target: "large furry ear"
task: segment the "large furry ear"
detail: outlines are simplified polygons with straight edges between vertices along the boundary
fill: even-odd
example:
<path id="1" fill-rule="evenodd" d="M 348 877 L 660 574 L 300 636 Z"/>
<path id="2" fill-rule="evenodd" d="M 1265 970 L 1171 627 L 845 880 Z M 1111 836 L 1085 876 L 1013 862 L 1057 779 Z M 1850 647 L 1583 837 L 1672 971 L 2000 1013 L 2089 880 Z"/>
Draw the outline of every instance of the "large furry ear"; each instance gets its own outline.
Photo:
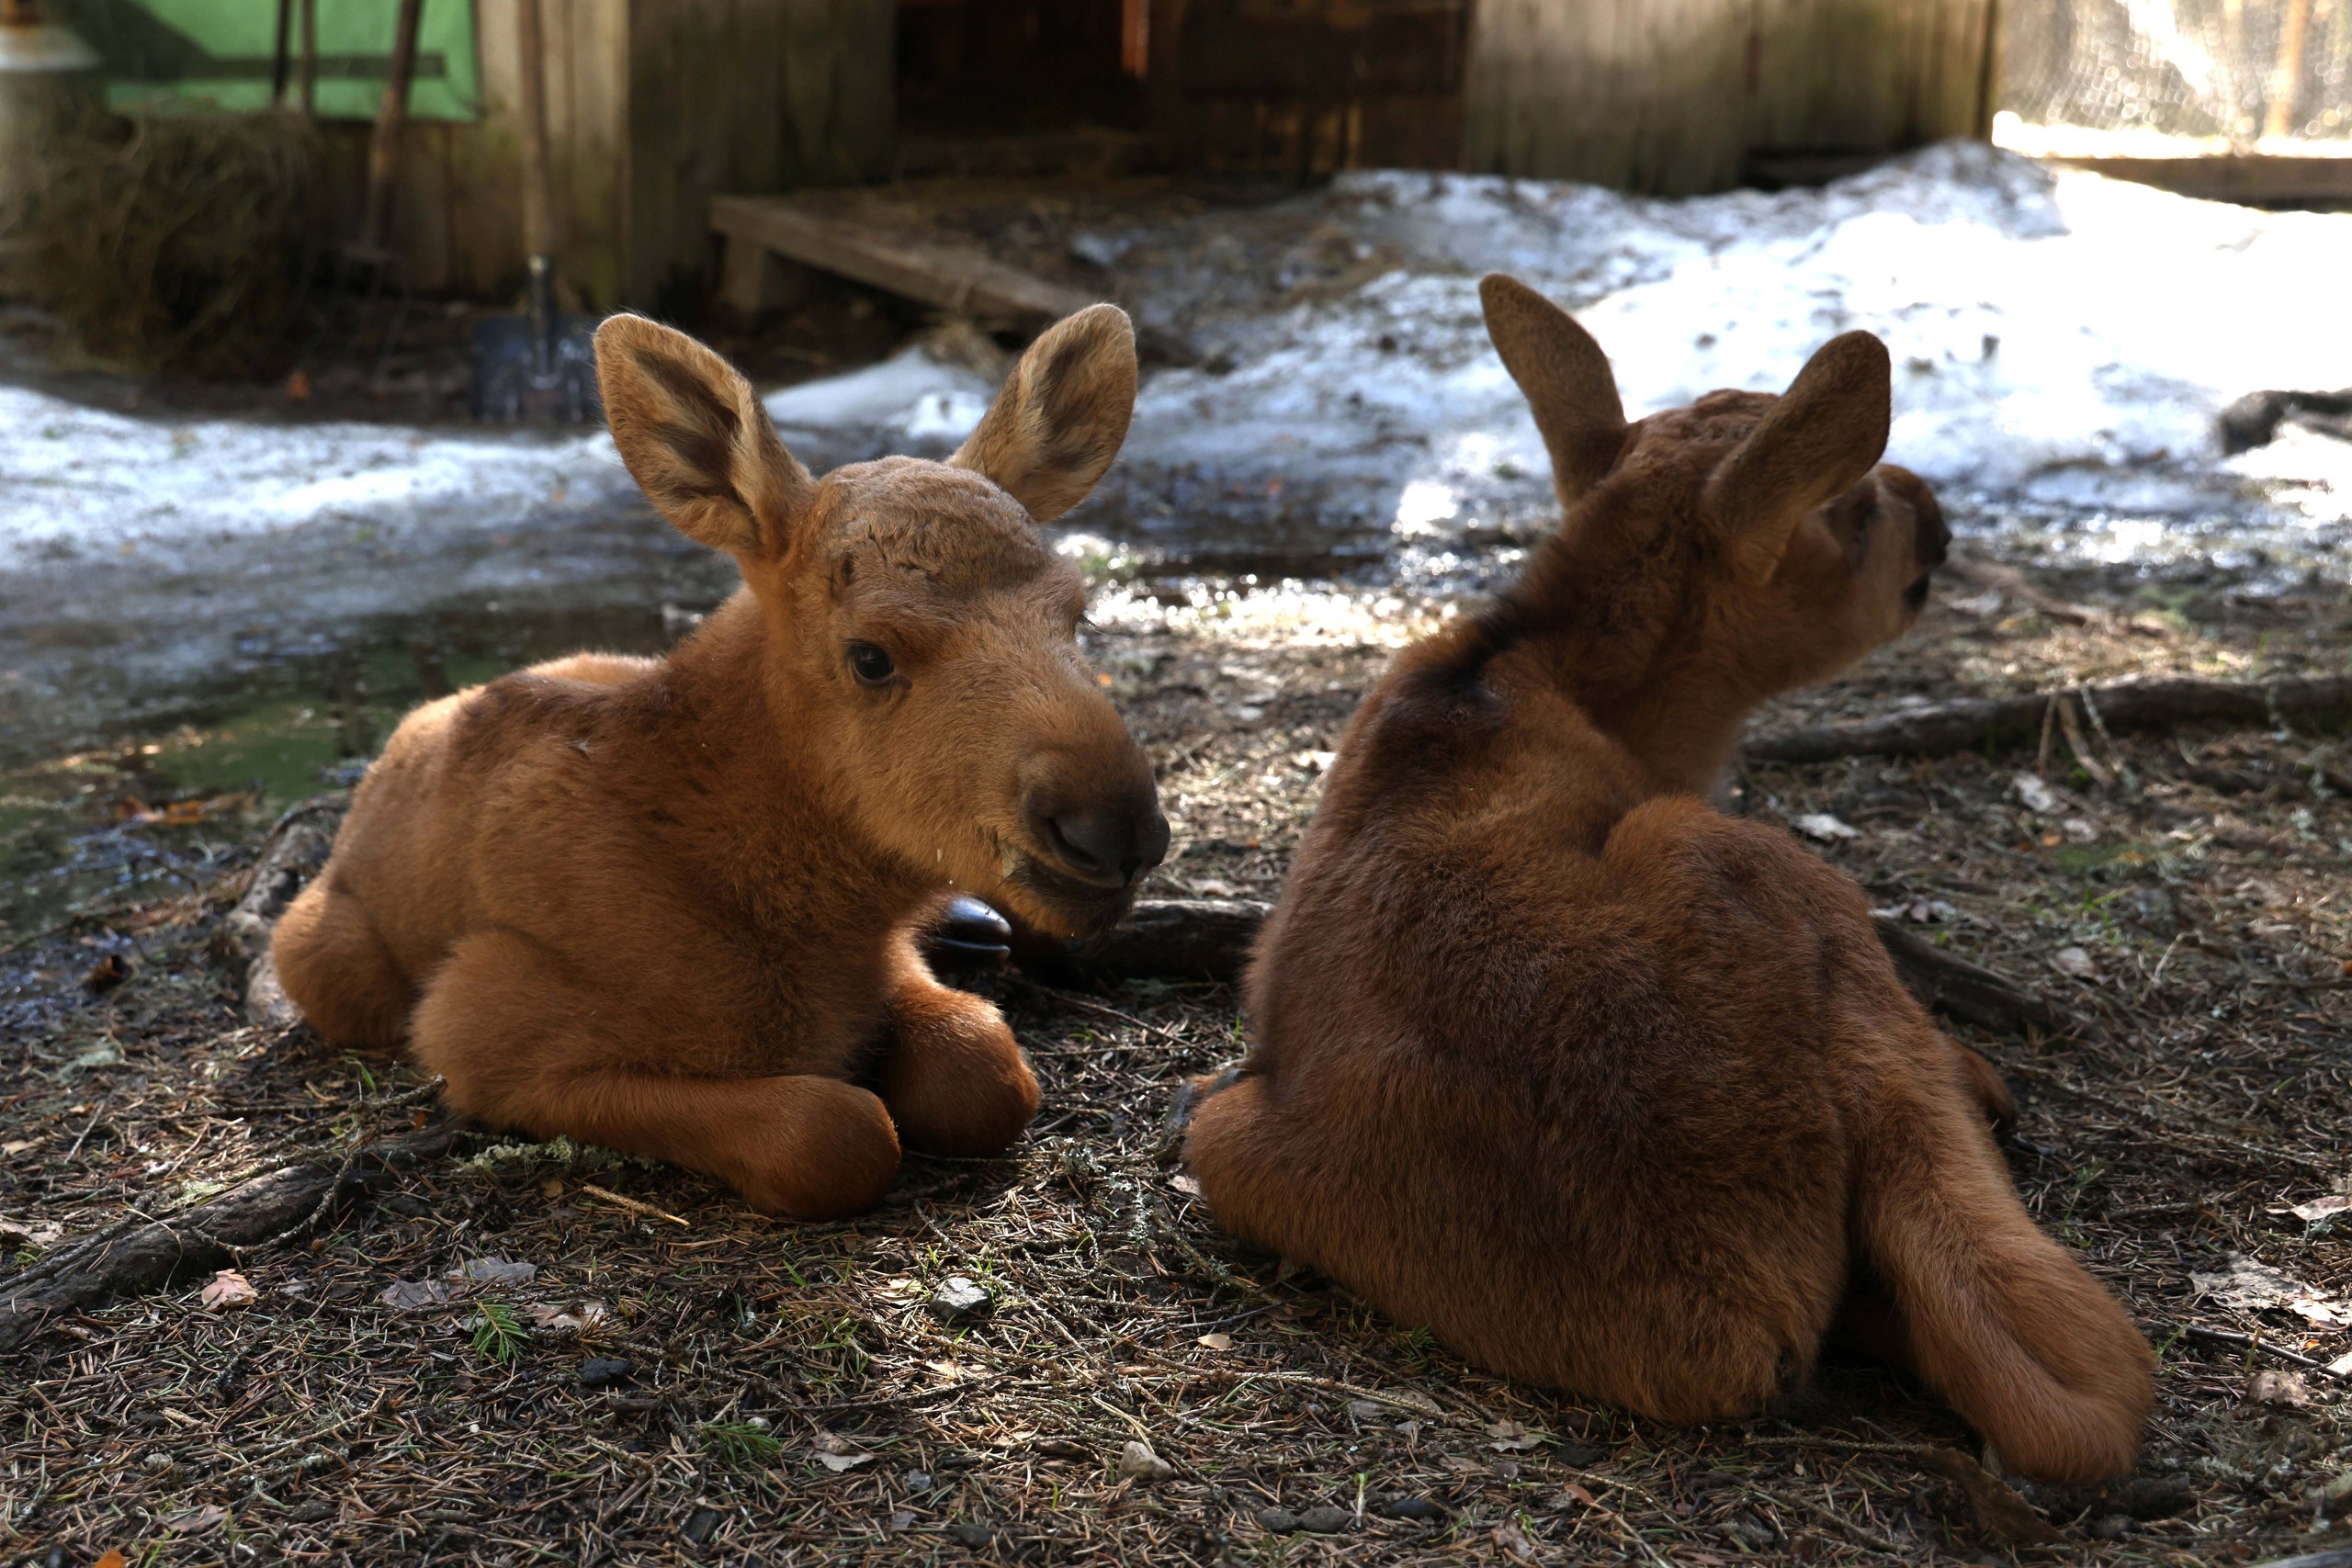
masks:
<path id="1" fill-rule="evenodd" d="M 617 314 L 604 321 L 594 337 L 598 379 L 613 440 L 632 476 L 666 519 L 689 538 L 745 558 L 781 556 L 815 489 L 808 472 L 786 451 L 750 383 L 716 353 L 684 333 L 636 315 Z"/>
<path id="2" fill-rule="evenodd" d="M 1008 491 L 1040 523 L 1057 517 L 1085 498 L 1115 457 L 1131 421 L 1137 379 L 1134 331 L 1126 312 L 1108 303 L 1091 307 L 1058 321 L 1036 340 L 1019 361 L 978 426 L 948 462 L 977 472 Z"/>
<path id="3" fill-rule="evenodd" d="M 1608 358 L 1594 340 L 1572 317 L 1532 288 L 1503 274 L 1490 274 L 1481 280 L 1480 293 L 1488 336 L 1528 401 L 1552 460 L 1555 489 L 1564 505 L 1572 502 L 1610 470 L 1623 449 L 1627 424 Z"/>
<path id="4" fill-rule="evenodd" d="M 1891 420 L 1891 364 L 1884 344 L 1871 333 L 1857 331 L 1839 335 L 1817 350 L 1753 431 L 1717 467 L 1705 486 L 1706 509 L 1731 531 L 1744 570 L 1758 582 L 1772 575 L 1799 521 L 1815 507 L 1850 490 L 1875 466 L 1885 450 Z"/>

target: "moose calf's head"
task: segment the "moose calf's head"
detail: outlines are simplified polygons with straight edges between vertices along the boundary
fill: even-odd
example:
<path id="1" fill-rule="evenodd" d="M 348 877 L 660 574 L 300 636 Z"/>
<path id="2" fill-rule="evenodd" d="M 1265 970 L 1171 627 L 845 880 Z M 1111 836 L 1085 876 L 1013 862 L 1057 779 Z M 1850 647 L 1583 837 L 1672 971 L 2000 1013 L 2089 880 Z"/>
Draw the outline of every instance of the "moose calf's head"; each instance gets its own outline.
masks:
<path id="1" fill-rule="evenodd" d="M 1101 304 L 1059 321 L 1031 346 L 969 439 L 944 463 L 898 457 L 847 466 L 817 479 L 786 450 L 750 384 L 717 355 L 687 336 L 634 315 L 610 318 L 596 333 L 597 369 L 615 441 L 630 471 L 673 526 L 736 558 L 759 613 L 767 706 L 788 743 L 872 843 L 911 871 L 995 899 L 1046 931 L 1084 935 L 1114 922 L 1169 845 L 1148 761 L 1125 730 L 1077 648 L 1085 594 L 1077 572 L 1045 546 L 1035 528 L 1080 502 L 1113 461 L 1128 426 L 1137 381 L 1132 330 L 1123 310 Z"/>
<path id="2" fill-rule="evenodd" d="M 1527 397 L 1551 457 L 1565 514 L 1559 536 L 1512 597 L 1527 607 L 1580 602 L 1606 634 L 1583 649 L 1602 665 L 1598 682 L 1656 706 L 1745 710 L 1767 695 L 1826 677 L 1907 628 L 1926 604 L 1931 571 L 1945 559 L 1951 536 L 1931 491 L 1909 470 L 1881 463 L 1891 419 L 1890 363 L 1883 344 L 1867 332 L 1846 333 L 1818 349 L 1781 395 L 1715 390 L 1689 406 L 1627 422 L 1605 354 L 1575 320 L 1516 280 L 1492 274 L 1480 286 L 1488 331 L 1506 366 Z"/>

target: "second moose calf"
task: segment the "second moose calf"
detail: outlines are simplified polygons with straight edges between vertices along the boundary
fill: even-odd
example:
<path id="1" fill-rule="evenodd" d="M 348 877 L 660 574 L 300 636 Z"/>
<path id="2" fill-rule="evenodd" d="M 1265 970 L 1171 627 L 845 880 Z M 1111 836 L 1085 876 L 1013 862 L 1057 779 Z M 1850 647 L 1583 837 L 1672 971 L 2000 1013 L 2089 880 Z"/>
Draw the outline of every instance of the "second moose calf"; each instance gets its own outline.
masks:
<path id="1" fill-rule="evenodd" d="M 1196 1109 L 1185 1151 L 1216 1220 L 1238 1235 L 1306 1261 L 1485 1366 L 1672 1421 L 1753 1413 L 1804 1378 L 1840 1314 L 1944 1393 L 2019 1472 L 2087 1482 L 2127 1469 L 2153 1397 L 2150 1350 L 2115 1302 L 2026 1214 L 1984 1122 L 2007 1100 L 1990 1067 L 1941 1035 L 1894 976 L 1858 886 L 1776 829 L 1719 816 L 1703 800 L 1749 708 L 1769 694 L 1828 675 L 1909 625 L 1948 539 L 1932 495 L 1907 471 L 1878 465 L 1890 423 L 1889 361 L 1876 338 L 1850 333 L 1822 348 L 1781 397 L 1724 390 L 1629 425 L 1602 351 L 1569 317 L 1508 278 L 1483 285 L 1489 331 L 1545 435 L 1566 516 L 1500 602 L 1406 650 L 1357 712 L 1247 982 L 1255 1049 Z"/>

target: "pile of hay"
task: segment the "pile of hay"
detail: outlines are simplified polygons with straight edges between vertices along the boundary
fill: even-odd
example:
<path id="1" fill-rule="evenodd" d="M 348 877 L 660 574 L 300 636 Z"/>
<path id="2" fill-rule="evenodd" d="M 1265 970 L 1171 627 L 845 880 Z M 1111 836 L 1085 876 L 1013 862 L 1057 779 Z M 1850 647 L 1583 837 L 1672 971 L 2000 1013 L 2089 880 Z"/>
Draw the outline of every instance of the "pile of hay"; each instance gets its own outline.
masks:
<path id="1" fill-rule="evenodd" d="M 64 140 L 51 158 L 28 216 L 19 277 L 26 291 L 74 329 L 89 355 L 134 368 L 200 376 L 251 376 L 264 372 L 300 288 L 307 247 L 319 230 L 324 196 L 321 146 L 316 131 L 293 115 L 153 114 L 100 119 Z"/>

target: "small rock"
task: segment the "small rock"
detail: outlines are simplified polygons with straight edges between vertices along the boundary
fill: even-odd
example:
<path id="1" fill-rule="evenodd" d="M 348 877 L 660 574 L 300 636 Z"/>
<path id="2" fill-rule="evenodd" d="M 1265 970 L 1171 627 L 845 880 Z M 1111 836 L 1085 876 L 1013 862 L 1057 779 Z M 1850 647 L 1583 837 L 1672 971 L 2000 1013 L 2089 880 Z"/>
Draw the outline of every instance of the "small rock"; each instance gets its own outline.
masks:
<path id="1" fill-rule="evenodd" d="M 1324 1506 L 1309 1509 L 1298 1516 L 1298 1527 L 1310 1533 L 1333 1534 L 1344 1532 L 1351 1527 L 1355 1517 L 1350 1509 L 1337 1506 Z"/>
<path id="2" fill-rule="evenodd" d="M 707 1507 L 697 1507 L 693 1511 L 681 1528 L 681 1534 L 689 1541 L 697 1545 L 704 1544 L 725 1517 L 718 1510 Z"/>
<path id="3" fill-rule="evenodd" d="M 1294 1533 L 1301 1528 L 1301 1522 L 1297 1517 L 1285 1509 L 1270 1506 L 1260 1511 L 1257 1517 L 1260 1526 L 1271 1533 L 1281 1534 Z"/>
<path id="4" fill-rule="evenodd" d="M 992 1305 L 992 1298 L 989 1292 L 967 1277 L 956 1276 L 948 1279 L 927 1304 L 927 1310 L 944 1325 L 955 1325 L 987 1313 Z"/>
<path id="5" fill-rule="evenodd" d="M 1565 1441 L 1557 1445 L 1557 1457 L 1568 1466 L 1578 1469 L 1588 1469 L 1602 1461 L 1607 1456 L 1607 1450 L 1586 1443 Z"/>
<path id="6" fill-rule="evenodd" d="M 915 1522 L 916 1517 L 912 1511 L 901 1509 L 894 1511 L 888 1516 L 888 1525 L 892 1531 L 904 1531 L 911 1529 Z"/>
<path id="7" fill-rule="evenodd" d="M 911 1470 L 903 1476 L 903 1484 L 910 1493 L 921 1494 L 928 1491 L 933 1487 L 933 1478 L 930 1472 L 920 1470 Z"/>
<path id="8" fill-rule="evenodd" d="M 987 1527 L 970 1522 L 957 1521 L 945 1525 L 945 1533 L 968 1548 L 975 1550 L 985 1548 L 991 1540 L 991 1532 Z"/>
<path id="9" fill-rule="evenodd" d="M 2097 841 L 2098 835 L 2097 828 L 2085 818 L 2070 818 L 2062 820 L 2060 825 L 2064 837 L 2070 841 L 2080 844 L 2087 844 Z"/>
<path id="10" fill-rule="evenodd" d="M 1792 824 L 1798 831 L 1807 837 L 1825 843 L 1859 838 L 1859 830 L 1830 813 L 1816 813 L 1799 816 Z"/>
<path id="11" fill-rule="evenodd" d="M 584 1360 L 578 1370 L 577 1376 L 580 1386 L 590 1389 L 604 1388 L 627 1382 L 634 1373 L 634 1364 L 628 1359 L 596 1358 Z"/>
<path id="12" fill-rule="evenodd" d="M 2087 1528 L 2089 1533 L 2094 1539 L 2105 1541 L 2120 1540 L 2138 1529 L 2138 1523 L 2128 1516 L 2119 1514 L 2093 1521 Z"/>
<path id="13" fill-rule="evenodd" d="M 1175 1474 L 1174 1467 L 1156 1454 L 1149 1445 L 1140 1440 L 1131 1439 L 1125 1444 L 1118 1463 L 1118 1472 L 1122 1477 L 1153 1483 L 1167 1480 Z"/>
<path id="14" fill-rule="evenodd" d="M 2020 772 L 2012 780 L 2012 793 L 2028 810 L 2040 814 L 2045 814 L 2055 810 L 2059 804 L 2057 797 L 2045 782 L 2034 773 Z"/>
<path id="15" fill-rule="evenodd" d="M 2096 977 L 2098 973 L 2097 965 L 2086 950 L 2079 946 L 2069 946 L 2058 950 L 2051 955 L 2051 964 L 2061 973 L 2075 978 L 2088 980 Z"/>
<path id="16" fill-rule="evenodd" d="M 1449 1517 L 1448 1512 L 1442 1506 L 1426 1497 L 1398 1495 L 1377 1497 L 1370 1506 L 1370 1511 L 1384 1517 L 1417 1522 L 1429 1522 L 1442 1520 Z"/>

